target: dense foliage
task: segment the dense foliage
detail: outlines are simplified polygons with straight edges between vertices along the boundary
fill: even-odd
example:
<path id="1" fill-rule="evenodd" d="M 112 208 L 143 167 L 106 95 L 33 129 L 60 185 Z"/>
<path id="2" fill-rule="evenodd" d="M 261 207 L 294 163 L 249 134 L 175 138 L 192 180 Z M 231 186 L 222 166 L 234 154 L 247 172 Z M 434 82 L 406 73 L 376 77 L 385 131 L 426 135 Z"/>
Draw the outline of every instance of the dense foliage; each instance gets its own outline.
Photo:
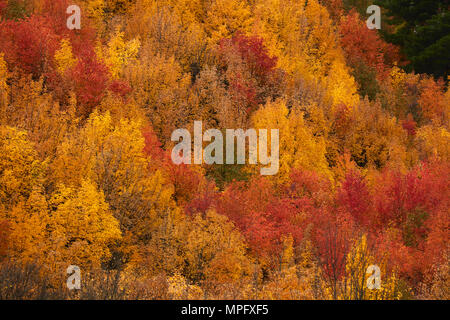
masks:
<path id="1" fill-rule="evenodd" d="M 69 30 L 66 26 L 68 0 L 0 0 L 0 298 L 5 299 L 394 299 L 449 299 L 450 134 L 449 130 L 450 92 L 444 79 L 432 76 L 448 76 L 448 7 L 437 1 L 425 1 L 428 9 L 404 7 L 404 1 L 380 1 L 397 25 L 394 44 L 387 43 L 377 31 L 366 28 L 364 10 L 340 0 L 76 0 L 82 11 L 82 30 Z M 204 129 L 259 128 L 280 130 L 280 169 L 278 175 L 262 177 L 255 165 L 175 165 L 171 159 L 171 134 L 177 128 L 191 128 L 196 120 L 202 120 Z M 74 264 L 82 269 L 82 290 L 66 290 L 66 268 Z M 383 286 L 378 291 L 365 287 L 368 265 L 380 266 Z M 416 73 L 403 70 L 409 59 Z"/>

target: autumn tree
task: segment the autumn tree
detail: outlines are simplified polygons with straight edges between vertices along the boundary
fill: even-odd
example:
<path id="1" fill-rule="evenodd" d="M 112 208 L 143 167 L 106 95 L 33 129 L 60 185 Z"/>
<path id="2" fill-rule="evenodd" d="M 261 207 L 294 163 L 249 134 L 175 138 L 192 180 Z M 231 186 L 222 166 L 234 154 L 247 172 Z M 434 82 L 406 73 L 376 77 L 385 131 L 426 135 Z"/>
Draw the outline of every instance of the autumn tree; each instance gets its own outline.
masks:
<path id="1" fill-rule="evenodd" d="M 2 220 L 7 222 L 9 229 L 8 239 L 10 244 L 7 249 L 8 256 L 17 261 L 30 262 L 39 257 L 43 252 L 43 247 L 47 242 L 45 229 L 47 221 L 47 202 L 43 193 L 43 175 L 45 171 L 45 164 L 38 160 L 33 144 L 29 141 L 26 132 L 11 127 L 1 126 L 0 133 L 2 137 L 0 146 L 2 153 L 0 167 L 0 215 Z"/>
<path id="2" fill-rule="evenodd" d="M 121 232 L 119 226 L 119 222 L 115 219 L 106 202 L 103 193 L 91 182 L 86 180 L 81 183 L 80 188 L 67 187 L 63 185 L 59 185 L 53 194 L 49 202 L 50 207 L 52 208 L 51 219 L 49 223 L 50 234 L 49 238 L 51 251 L 47 253 L 46 258 L 50 264 L 56 268 L 62 268 L 69 263 L 80 266 L 86 270 L 90 270 L 91 268 L 100 267 L 101 263 L 107 261 L 111 254 L 109 247 L 121 238 Z"/>
<path id="3" fill-rule="evenodd" d="M 280 138 L 279 145 L 280 166 L 278 179 L 285 181 L 289 176 L 291 169 L 296 168 L 302 168 L 308 170 L 313 170 L 325 175 L 329 174 L 328 164 L 325 155 L 326 151 L 325 146 L 325 142 L 322 137 L 315 137 L 305 123 L 302 113 L 296 110 L 289 110 L 284 100 L 279 100 L 275 102 L 269 102 L 262 108 L 255 113 L 252 118 L 253 125 L 257 128 L 272 129 L 279 129 L 279 134 Z"/>
<path id="4" fill-rule="evenodd" d="M 200 282 L 204 281 L 206 286 L 217 290 L 219 286 L 233 283 L 238 284 L 242 279 L 251 275 L 252 270 L 251 263 L 246 255 L 246 246 L 242 237 L 231 222 L 227 218 L 212 211 L 208 211 L 204 217 L 201 215 L 195 215 L 187 237 L 186 249 L 186 273 L 188 277 L 196 282 Z"/>
<path id="5" fill-rule="evenodd" d="M 187 120 L 187 112 L 186 99 L 190 83 L 190 79 L 189 75 L 185 74 L 179 64 L 173 58 L 167 58 L 155 53 L 149 48 L 143 48 L 142 56 L 140 60 L 131 63 L 125 72 L 125 78 L 129 83 L 133 89 L 132 95 L 137 105 L 144 109 L 160 141 L 164 144 L 170 139 L 171 134 L 175 129 L 183 126 Z"/>
<path id="6" fill-rule="evenodd" d="M 59 41 L 58 37 L 50 27 L 48 19 L 40 16 L 32 16 L 23 20 L 13 21 L 8 20 L 0 22 L 0 35 L 3 40 L 0 46 L 0 51 L 4 53 L 4 58 L 10 67 L 10 69 L 17 67 L 27 73 L 31 73 L 35 79 L 52 69 L 52 58 L 56 50 Z"/>
<path id="7" fill-rule="evenodd" d="M 388 76 L 390 68 L 392 65 L 400 60 L 398 49 L 391 44 L 385 43 L 380 37 L 375 30 L 371 30 L 367 28 L 366 24 L 354 10 L 348 14 L 343 16 L 339 24 L 340 42 L 345 53 L 346 58 L 349 64 L 353 69 L 352 74 L 359 83 L 359 93 L 363 96 L 368 95 L 370 99 L 374 99 L 379 90 L 379 86 L 378 82 Z"/>

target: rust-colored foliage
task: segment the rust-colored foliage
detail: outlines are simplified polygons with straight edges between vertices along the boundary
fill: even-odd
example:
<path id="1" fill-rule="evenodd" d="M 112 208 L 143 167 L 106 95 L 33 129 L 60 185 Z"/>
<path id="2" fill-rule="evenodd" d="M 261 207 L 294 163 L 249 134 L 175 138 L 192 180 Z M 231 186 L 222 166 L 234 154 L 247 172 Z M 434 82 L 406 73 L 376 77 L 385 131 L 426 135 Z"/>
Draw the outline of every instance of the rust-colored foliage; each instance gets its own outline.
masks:
<path id="1" fill-rule="evenodd" d="M 248 113 L 255 110 L 258 104 L 263 103 L 266 98 L 274 95 L 281 79 L 281 71 L 276 69 L 277 62 L 278 58 L 270 56 L 262 38 L 255 36 L 248 36 L 238 31 L 231 39 L 222 39 L 219 44 L 218 54 L 222 70 L 226 73 L 226 78 L 230 84 L 230 89 L 234 92 L 233 96 L 237 103 L 244 103 L 247 107 Z"/>
<path id="2" fill-rule="evenodd" d="M 47 18 L 40 16 L 32 16 L 23 20 L 14 21 L 8 20 L 0 22 L 0 37 L 2 40 L 0 43 L 0 50 L 4 53 L 6 61 L 11 69 L 18 67 L 24 72 L 30 73 L 36 78 L 51 70 L 54 52 L 56 51 L 59 38 L 51 27 Z"/>
<path id="3" fill-rule="evenodd" d="M 370 221 L 371 197 L 366 183 L 360 173 L 354 170 L 350 170 L 347 174 L 337 195 L 337 202 L 342 208 L 346 212 L 350 213 L 354 220 L 363 227 L 367 227 Z"/>
<path id="4" fill-rule="evenodd" d="M 0 261 L 1 263 L 6 256 L 8 247 L 8 243 L 9 227 L 10 229 L 9 224 L 7 220 L 4 220 L 0 221 Z"/>
<path id="5" fill-rule="evenodd" d="M 73 82 L 74 90 L 76 92 L 79 103 L 78 113 L 86 118 L 90 113 L 101 101 L 107 88 L 109 77 L 108 69 L 103 63 L 98 60 L 92 47 L 86 46 L 81 52 L 77 63 L 70 72 L 70 76 Z"/>
<path id="6" fill-rule="evenodd" d="M 340 39 L 342 46 L 351 65 L 354 65 L 361 61 L 376 71 L 379 77 L 386 77 L 389 71 L 389 67 L 394 63 L 400 61 L 399 49 L 394 46 L 383 41 L 376 31 L 368 29 L 365 22 L 361 19 L 356 11 L 351 11 L 349 14 L 342 17 L 339 25 Z"/>

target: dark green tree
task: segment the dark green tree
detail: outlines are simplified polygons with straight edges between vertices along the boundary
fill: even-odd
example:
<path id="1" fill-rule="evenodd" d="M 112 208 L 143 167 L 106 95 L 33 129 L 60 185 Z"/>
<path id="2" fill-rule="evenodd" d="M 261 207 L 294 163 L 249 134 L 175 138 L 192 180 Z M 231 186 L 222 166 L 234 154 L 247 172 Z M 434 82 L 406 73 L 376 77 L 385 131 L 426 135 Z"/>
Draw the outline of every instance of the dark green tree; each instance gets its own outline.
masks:
<path id="1" fill-rule="evenodd" d="M 445 80 L 449 74 L 450 64 L 449 51 L 450 53 L 450 0 L 444 0 L 440 1 L 434 0 L 378 0 L 374 2 L 382 8 L 382 9 L 387 18 L 384 22 L 392 26 L 389 30 L 382 28 L 382 32 L 387 41 L 401 46 L 403 53 L 410 62 L 405 68 L 409 71 L 414 71 L 418 73 L 427 73 L 432 74 L 436 77 L 444 77 Z"/>

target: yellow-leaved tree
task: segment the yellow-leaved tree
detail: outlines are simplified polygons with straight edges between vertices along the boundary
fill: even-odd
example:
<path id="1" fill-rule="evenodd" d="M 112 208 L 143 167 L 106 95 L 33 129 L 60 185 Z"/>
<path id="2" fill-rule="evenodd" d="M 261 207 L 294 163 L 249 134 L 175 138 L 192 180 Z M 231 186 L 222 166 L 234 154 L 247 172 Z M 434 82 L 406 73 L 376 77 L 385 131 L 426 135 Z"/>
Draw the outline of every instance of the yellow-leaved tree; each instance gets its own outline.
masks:
<path id="1" fill-rule="evenodd" d="M 42 175 L 45 169 L 45 165 L 37 159 L 37 155 L 33 145 L 28 138 L 27 132 L 22 130 L 7 126 L 0 126 L 0 135 L 1 139 L 0 144 L 0 197 L 2 206 L 6 208 L 10 208 L 20 202 L 27 200 L 32 191 L 34 186 L 39 186 L 42 182 Z"/>
<path id="2" fill-rule="evenodd" d="M 110 246 L 121 239 L 121 234 L 119 223 L 110 210 L 102 191 L 98 190 L 97 186 L 89 180 L 83 180 L 79 188 L 69 187 L 62 184 L 58 186 L 49 202 L 52 209 L 50 214 L 51 218 L 49 222 L 50 236 L 49 235 L 50 246 L 46 255 L 47 265 L 51 265 L 53 270 L 60 270 L 68 265 L 76 265 L 85 270 L 89 270 L 100 267 L 102 262 L 106 262 L 111 257 Z"/>
<path id="3" fill-rule="evenodd" d="M 157 159 L 153 159 L 144 153 L 145 141 L 142 133 L 143 125 L 139 120 L 114 119 L 108 111 L 104 113 L 94 111 L 83 128 L 67 137 L 57 150 L 56 157 L 51 166 L 52 170 L 51 180 L 55 186 L 63 183 L 68 187 L 79 188 L 86 179 L 93 182 L 104 195 L 114 217 L 119 221 L 123 239 L 115 249 L 115 255 L 123 257 L 115 262 L 119 265 L 125 261 L 131 261 L 130 268 L 142 262 L 149 273 L 161 266 L 159 258 L 154 255 L 147 261 L 147 253 L 160 244 L 167 246 L 173 237 L 173 251 L 168 247 L 155 250 L 161 257 L 162 262 L 164 256 L 170 253 L 176 256 L 178 251 L 175 245 L 181 242 L 175 237 L 180 219 L 179 210 L 172 198 L 174 187 L 170 184 L 165 170 L 156 164 Z M 165 267 L 169 269 L 173 267 L 167 258 Z"/>
<path id="4" fill-rule="evenodd" d="M 134 89 L 132 95 L 137 105 L 143 109 L 150 120 L 155 132 L 163 143 L 167 142 L 175 129 L 182 127 L 187 121 L 188 116 L 187 101 L 191 82 L 191 78 L 189 74 L 184 73 L 181 67 L 177 62 L 174 57 L 168 58 L 154 53 L 146 48 L 142 54 L 141 59 L 130 64 L 125 71 L 125 77 L 130 84 Z"/>
<path id="5" fill-rule="evenodd" d="M 74 57 L 71 44 L 69 39 L 62 39 L 60 43 L 60 49 L 55 52 L 55 56 L 54 56 L 58 72 L 63 75 L 66 71 L 70 69 L 77 63 L 77 59 Z"/>
<path id="6" fill-rule="evenodd" d="M 287 181 L 292 169 L 301 168 L 321 173 L 325 176 L 331 177 L 331 175 L 325 155 L 326 153 L 326 146 L 323 137 L 315 137 L 310 129 L 306 124 L 303 118 L 303 114 L 295 109 L 289 110 L 284 100 L 279 100 L 275 102 L 268 102 L 262 108 L 255 112 L 252 118 L 252 122 L 255 129 L 268 129 L 268 136 L 271 129 L 279 129 L 279 172 L 275 177 L 279 182 Z M 270 147 L 271 140 L 268 138 L 268 147 Z"/>
<path id="7" fill-rule="evenodd" d="M 37 159 L 37 154 L 32 143 L 28 139 L 26 132 L 12 127 L 0 126 L 0 220 L 6 220 L 10 228 L 8 254 L 11 259 L 23 262 L 34 262 L 42 256 L 44 247 L 46 243 L 45 230 L 48 220 L 47 203 L 43 191 L 43 177 L 46 165 Z"/>
<path id="8" fill-rule="evenodd" d="M 219 214 L 214 211 L 208 211 L 204 217 L 200 214 L 195 215 L 189 228 L 186 240 L 185 248 L 186 252 L 187 277 L 194 282 L 203 281 L 206 287 L 215 292 L 223 290 L 223 286 L 237 286 L 251 275 L 252 270 L 250 261 L 246 254 L 246 246 L 242 236 L 235 228 L 228 218 Z"/>
<path id="9" fill-rule="evenodd" d="M 8 72 L 6 63 L 4 59 L 4 53 L 0 54 L 0 120 L 3 124 L 3 120 L 2 118 L 4 114 L 8 101 L 9 86 L 7 84 Z"/>
<path id="10" fill-rule="evenodd" d="M 142 40 L 142 47 L 166 58 L 174 57 L 181 66 L 184 72 L 193 71 L 203 65 L 208 56 L 209 50 L 207 50 L 207 36 L 201 21 L 203 21 L 202 15 L 203 9 L 201 0 L 193 1 L 188 0 L 178 1 L 169 0 L 165 1 L 147 0 L 141 0 L 137 2 L 126 27 L 127 34 L 129 38 L 138 38 Z"/>
<path id="11" fill-rule="evenodd" d="M 421 159 L 425 159 L 435 157 L 439 158 L 444 161 L 448 162 L 450 158 L 450 133 L 446 127 L 443 126 L 427 125 L 420 128 L 417 132 L 416 139 L 418 147 L 419 152 Z"/>
<path id="12" fill-rule="evenodd" d="M 210 43 L 215 44 L 221 39 L 230 37 L 238 31 L 245 33 L 250 32 L 253 19 L 251 9 L 246 0 L 215 0 L 210 7 L 205 18 L 205 29 L 210 38 Z"/>
<path id="13" fill-rule="evenodd" d="M 346 300 L 396 300 L 402 297 L 399 280 L 395 272 L 389 272 L 385 265 L 385 261 L 376 261 L 374 256 L 370 252 L 366 235 L 362 235 L 360 239 L 356 241 L 353 247 L 347 255 L 346 270 L 346 274 L 342 280 L 342 288 L 339 298 Z M 371 265 L 380 268 L 380 288 L 376 288 L 370 289 L 368 285 L 369 276 L 372 276 L 366 272 Z"/>
<path id="14" fill-rule="evenodd" d="M 81 0 L 81 7 L 83 16 L 82 19 L 87 18 L 93 21 L 94 25 L 99 29 L 97 30 L 102 30 L 104 26 L 103 25 L 106 14 L 105 10 L 106 8 L 106 0 Z"/>
<path id="15" fill-rule="evenodd" d="M 324 283 L 320 268 L 314 258 L 312 251 L 312 245 L 310 241 L 305 239 L 303 244 L 299 249 L 300 253 L 299 262 L 295 263 L 295 250 L 292 236 L 284 238 L 283 243 L 284 247 L 283 254 L 281 258 L 281 270 L 275 270 L 270 277 L 270 280 L 263 285 L 258 298 L 262 299 L 291 300 L 304 300 L 323 299 Z"/>
<path id="16" fill-rule="evenodd" d="M 136 0 L 106 0 L 105 6 L 107 10 L 113 14 L 123 14 L 129 11 L 132 7 L 135 1 Z"/>
<path id="17" fill-rule="evenodd" d="M 45 82 L 43 78 L 36 81 L 32 80 L 30 75 L 22 75 L 14 81 L 12 81 L 10 93 L 11 99 L 7 109 L 0 109 L 0 118 L 4 124 L 21 129 L 26 130 L 29 140 L 33 142 L 38 158 L 43 160 L 54 155 L 57 146 L 63 139 L 67 132 L 71 130 L 78 120 L 75 116 L 76 101 L 73 97 L 68 99 L 68 103 L 63 107 L 57 102 L 52 93 L 45 92 Z"/>
<path id="18" fill-rule="evenodd" d="M 106 48 L 102 48 L 99 44 L 96 49 L 98 57 L 103 60 L 108 67 L 111 73 L 113 79 L 118 79 L 121 74 L 123 68 L 131 62 L 135 60 L 139 51 L 140 46 L 140 42 L 138 39 L 134 39 L 127 41 L 124 40 L 124 32 L 120 31 L 120 27 L 117 27 L 115 33 L 111 37 Z"/>
<path id="19" fill-rule="evenodd" d="M 279 67 L 286 71 L 294 83 L 299 79 L 313 85 L 318 83 L 327 89 L 327 93 L 333 102 L 333 106 L 344 104 L 353 107 L 358 101 L 357 89 L 355 81 L 346 66 L 343 52 L 340 47 L 335 28 L 326 8 L 316 0 L 306 1 L 284 0 L 260 0 L 256 3 L 255 11 L 258 18 L 255 22 L 255 31 L 263 37 L 271 54 L 279 57 Z"/>

